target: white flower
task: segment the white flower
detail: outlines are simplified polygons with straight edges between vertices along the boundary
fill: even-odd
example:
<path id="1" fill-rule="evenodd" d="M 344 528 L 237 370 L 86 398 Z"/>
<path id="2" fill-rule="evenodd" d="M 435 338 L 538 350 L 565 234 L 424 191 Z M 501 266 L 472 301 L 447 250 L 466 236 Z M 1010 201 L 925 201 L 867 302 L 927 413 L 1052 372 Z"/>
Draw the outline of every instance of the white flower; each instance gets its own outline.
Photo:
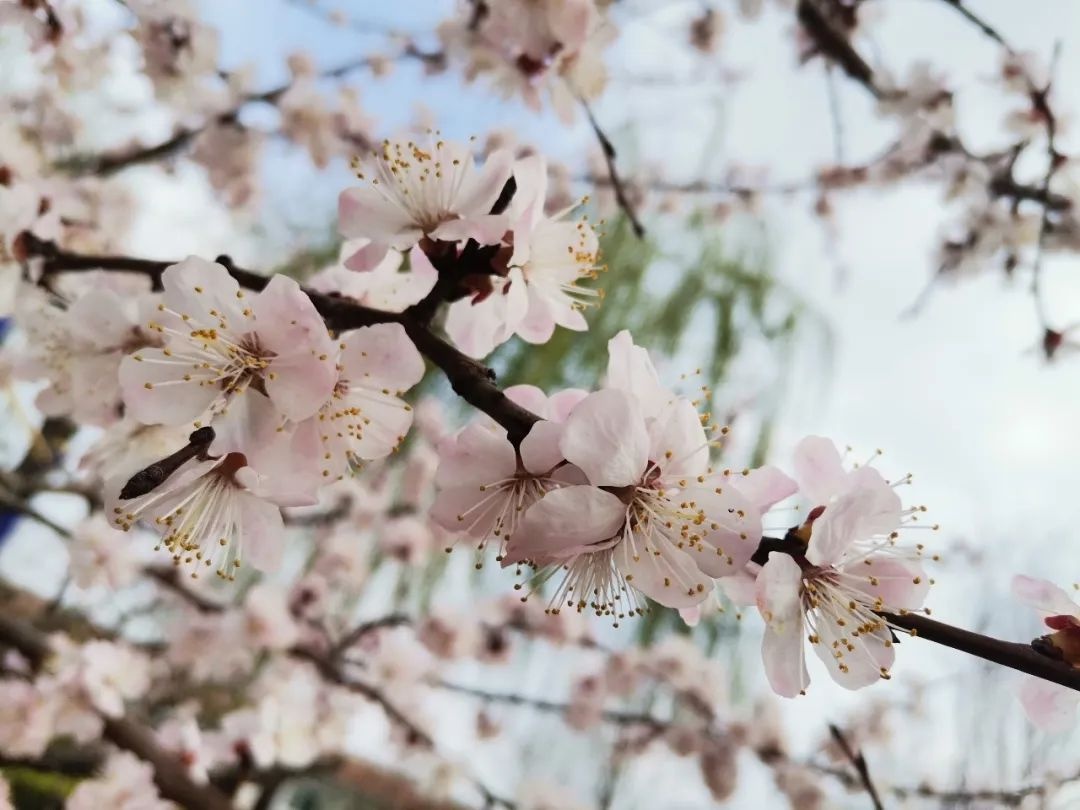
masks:
<path id="1" fill-rule="evenodd" d="M 368 185 L 344 190 L 339 197 L 339 230 L 345 238 L 364 238 L 372 241 L 345 261 L 345 266 L 352 270 L 369 271 L 382 262 L 390 249 L 404 251 L 414 246 L 422 237 L 452 242 L 473 238 L 483 244 L 497 243 L 506 229 L 506 217 L 490 214 L 491 209 L 511 174 L 511 154 L 501 151 L 489 155 L 482 169 L 476 169 L 471 151 L 467 146 L 438 139 L 425 147 L 412 141 L 386 140 L 368 161 L 357 161 L 357 175 Z"/>
<path id="2" fill-rule="evenodd" d="M 82 781 L 69 796 L 65 805 L 66 810 L 101 810 L 105 808 L 112 810 L 173 810 L 173 803 L 161 799 L 154 781 L 154 767 L 131 753 L 123 751 L 112 754 L 107 761 L 104 773 L 99 777 Z"/>
<path id="3" fill-rule="evenodd" d="M 114 591 L 133 583 L 141 571 L 141 561 L 136 548 L 129 537 L 111 527 L 101 513 L 95 513 L 74 528 L 69 548 L 70 560 L 70 572 L 76 585 L 86 589 L 100 584 Z"/>
<path id="4" fill-rule="evenodd" d="M 300 422 L 315 413 L 331 394 L 336 378 L 336 349 L 318 312 L 294 280 L 276 274 L 262 291 L 249 300 L 224 267 L 192 256 L 162 273 L 164 292 L 157 319 L 148 325 L 165 339 L 165 348 L 143 350 L 124 358 L 119 370 L 125 403 L 140 422 L 168 424 L 213 424 L 216 432 L 215 451 L 246 450 L 260 439 L 252 434 L 251 411 L 268 398 L 282 418 Z"/>
<path id="5" fill-rule="evenodd" d="M 248 560 L 262 571 L 277 569 L 282 552 L 284 529 L 279 507 L 257 494 L 263 491 L 259 473 L 247 465 L 247 459 L 239 453 L 231 453 L 216 459 L 192 460 L 147 494 L 125 500 L 120 498 L 120 481 L 113 482 L 106 503 L 106 516 L 118 528 L 127 532 L 141 519 L 162 536 L 158 548 L 164 546 L 172 555 L 175 562 L 193 566 L 193 577 L 203 567 L 213 567 L 219 576 L 233 580 L 242 560 Z"/>
<path id="6" fill-rule="evenodd" d="M 341 341 L 337 380 L 331 393 L 315 414 L 297 428 L 297 442 L 313 448 L 324 480 L 340 479 L 355 463 L 387 457 L 402 442 L 412 423 L 412 409 L 399 396 L 420 381 L 425 371 L 424 361 L 400 324 L 388 323 L 358 329 L 347 334 Z"/>

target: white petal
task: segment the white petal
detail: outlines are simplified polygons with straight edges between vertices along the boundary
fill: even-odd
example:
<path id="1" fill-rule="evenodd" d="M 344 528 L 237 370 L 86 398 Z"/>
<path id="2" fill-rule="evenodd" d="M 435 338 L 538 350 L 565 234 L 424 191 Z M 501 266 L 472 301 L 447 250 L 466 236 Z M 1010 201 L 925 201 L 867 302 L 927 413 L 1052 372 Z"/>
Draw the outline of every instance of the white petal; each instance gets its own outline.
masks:
<path id="1" fill-rule="evenodd" d="M 1075 726 L 1077 717 L 1076 712 L 1080 699 L 1080 693 L 1067 687 L 1035 677 L 1024 676 L 1017 687 L 1017 695 L 1029 720 L 1040 729 L 1049 733 L 1062 733 L 1070 730 Z"/>
<path id="2" fill-rule="evenodd" d="M 794 456 L 794 465 L 795 475 L 801 493 L 812 505 L 826 504 L 845 489 L 847 473 L 843 468 L 840 456 L 832 440 L 817 436 L 808 436 L 797 445 Z"/>
<path id="3" fill-rule="evenodd" d="M 703 474 L 707 471 L 709 460 L 708 440 L 699 414 L 689 400 L 680 398 L 665 407 L 650 425 L 650 459 L 654 460 L 660 468 L 666 480 L 682 477 L 692 478 Z"/>
<path id="4" fill-rule="evenodd" d="M 616 496 L 592 486 L 570 486 L 548 492 L 542 499 L 528 509 L 516 532 L 510 540 L 504 565 L 526 560 L 542 561 L 565 558 L 588 552 L 590 546 L 608 541 L 619 532 L 625 522 L 627 507 Z"/>
<path id="5" fill-rule="evenodd" d="M 1048 616 L 1055 615 L 1067 615 L 1080 618 L 1080 608 L 1072 599 L 1067 592 L 1051 582 L 1018 574 L 1013 579 L 1011 588 L 1014 598 L 1030 606 Z"/>
<path id="6" fill-rule="evenodd" d="M 560 448 L 560 441 L 564 427 L 557 423 L 543 420 L 533 425 L 529 433 L 521 443 L 519 450 L 524 467 L 531 473 L 538 475 L 550 471 L 564 459 Z"/>
<path id="7" fill-rule="evenodd" d="M 767 677 L 774 692 L 785 697 L 794 697 L 805 691 L 810 682 L 805 663 L 804 636 L 804 615 L 800 597 L 802 574 L 798 565 L 789 555 L 773 552 L 757 577 L 756 601 L 766 625 L 762 646 L 762 659 Z"/>
<path id="8" fill-rule="evenodd" d="M 648 461 L 648 437 L 643 416 L 635 400 L 621 391 L 601 390 L 588 396 L 576 406 L 566 421 L 566 426 L 560 445 L 564 457 L 583 470 L 593 484 L 599 486 L 625 486 L 639 483 Z"/>

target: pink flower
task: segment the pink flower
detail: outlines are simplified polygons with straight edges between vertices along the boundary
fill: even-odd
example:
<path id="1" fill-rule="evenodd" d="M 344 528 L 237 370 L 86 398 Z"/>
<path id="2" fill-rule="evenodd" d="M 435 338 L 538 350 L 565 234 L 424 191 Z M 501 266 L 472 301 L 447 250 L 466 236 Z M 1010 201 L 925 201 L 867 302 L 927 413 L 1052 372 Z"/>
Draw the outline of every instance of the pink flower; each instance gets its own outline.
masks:
<path id="1" fill-rule="evenodd" d="M 122 751 L 111 755 L 106 764 L 104 773 L 98 777 L 80 782 L 68 798 L 65 806 L 67 810 L 100 810 L 105 807 L 114 810 L 170 810 L 172 803 L 161 799 L 154 781 L 154 767 L 128 752 Z"/>
<path id="2" fill-rule="evenodd" d="M 545 418 L 535 425 L 516 451 L 504 431 L 489 420 L 476 422 L 440 443 L 436 483 L 440 489 L 431 510 L 432 519 L 447 530 L 462 533 L 478 541 L 481 548 L 490 537 L 498 538 L 501 547 L 515 532 L 524 513 L 547 492 L 574 479 L 572 469 L 567 469 L 558 445 L 563 422 L 576 404 L 585 396 L 585 392 L 572 389 L 548 397 L 539 389 L 532 386 L 515 386 L 506 390 L 507 397 Z"/>
<path id="3" fill-rule="evenodd" d="M 809 536 L 805 557 L 797 558 L 773 551 L 757 577 L 756 604 L 766 623 L 762 654 L 767 676 L 775 692 L 788 698 L 802 693 L 809 684 L 803 647 L 806 636 L 837 682 L 852 690 L 864 687 L 887 675 L 895 656 L 890 625 L 880 613 L 919 609 L 930 586 L 918 562 L 919 550 L 900 547 L 896 541 L 905 513 L 895 492 L 874 468 L 866 466 L 847 473 L 833 444 L 818 437 L 808 437 L 797 447 L 795 463 L 801 490 L 815 507 L 797 536 Z"/>
<path id="4" fill-rule="evenodd" d="M 569 211 L 548 218 L 544 212 L 547 183 L 547 163 L 538 156 L 517 161 L 513 170 L 517 187 L 508 215 L 512 223 L 512 250 L 505 278 L 493 280 L 494 291 L 461 300 L 450 306 L 445 328 L 455 343 L 470 356 L 482 357 L 515 334 L 532 344 L 542 344 L 550 340 L 557 325 L 576 331 L 584 331 L 588 328 L 581 310 L 600 302 L 602 291 L 579 286 L 579 280 L 595 278 L 600 268 L 598 239 L 592 227 L 584 221 L 576 222 L 564 220 Z"/>
<path id="5" fill-rule="evenodd" d="M 124 587 L 135 581 L 141 572 L 141 561 L 136 547 L 127 536 L 111 527 L 103 515 L 98 512 L 78 524 L 74 530 L 69 547 L 71 576 L 75 584 L 82 589 L 100 585 L 114 591 Z"/>
<path id="6" fill-rule="evenodd" d="M 400 312 L 423 299 L 437 281 L 437 271 L 418 246 L 411 249 L 409 270 L 402 270 L 403 254 L 390 250 L 378 264 L 366 273 L 357 273 L 350 270 L 344 264 L 348 258 L 370 245 L 369 239 L 352 239 L 342 244 L 338 263 L 328 267 L 313 276 L 308 283 L 309 288 L 320 292 L 340 294 L 366 306 L 386 311 Z"/>
<path id="7" fill-rule="evenodd" d="M 569 415 L 559 445 L 562 456 L 583 471 L 590 485 L 565 487 L 548 493 L 528 511 L 508 546 L 507 563 L 529 560 L 550 571 L 565 565 L 569 571 L 554 599 L 583 609 L 591 602 L 596 613 L 619 616 L 637 611 L 633 595 L 623 596 L 626 584 L 667 607 L 691 607 L 707 598 L 714 578 L 737 572 L 750 560 L 760 537 L 760 513 L 733 488 L 716 487 L 708 479 L 709 442 L 698 414 L 688 400 L 676 399 L 653 419 L 647 419 L 637 398 L 621 390 L 607 389 L 589 395 Z"/>
<path id="8" fill-rule="evenodd" d="M 192 576 L 196 576 L 201 567 L 214 567 L 219 576 L 232 580 L 243 559 L 248 559 L 261 571 L 275 570 L 280 561 L 284 537 L 284 529 L 279 507 L 262 496 L 269 493 L 268 487 L 243 454 L 231 453 L 220 457 L 188 462 L 148 494 L 122 501 L 119 496 L 122 480 L 110 484 L 105 511 L 112 524 L 126 532 L 143 519 L 162 537 L 158 547 L 164 546 L 173 556 L 174 562 L 193 566 Z"/>
<path id="9" fill-rule="evenodd" d="M 467 146 L 438 139 L 425 148 L 412 141 L 384 141 L 380 151 L 374 152 L 368 162 L 356 161 L 358 177 L 369 184 L 344 190 L 339 197 L 339 230 L 344 237 L 370 239 L 370 243 L 345 260 L 345 266 L 356 271 L 370 271 L 381 263 L 390 249 L 403 251 L 415 246 L 423 237 L 451 242 L 472 238 L 483 244 L 498 243 L 506 229 L 506 217 L 490 215 L 490 211 L 511 174 L 511 154 L 503 151 L 490 154 L 481 170 L 476 168 L 471 151 Z"/>
<path id="10" fill-rule="evenodd" d="M 15 320 L 28 337 L 26 351 L 21 354 L 16 369 L 18 376 L 28 379 L 47 379 L 49 384 L 37 397 L 36 404 L 47 415 L 69 415 L 81 423 L 106 426 L 116 422 L 121 411 L 121 391 L 117 373 L 123 357 L 130 351 L 160 344 L 159 335 L 140 326 L 157 301 L 142 285 L 134 285 L 134 289 L 113 289 L 99 284 L 81 295 L 65 311 L 41 291 L 28 287 L 22 292 Z"/>
<path id="11" fill-rule="evenodd" d="M 1016 599 L 1036 609 L 1042 615 L 1044 624 L 1054 632 L 1041 638 L 1039 642 L 1051 647 L 1054 654 L 1074 667 L 1080 665 L 1080 608 L 1066 592 L 1050 582 L 1019 575 L 1013 578 L 1012 591 Z M 1023 677 L 1018 686 L 1018 696 L 1027 716 L 1032 723 L 1046 731 L 1056 733 L 1067 731 L 1076 724 L 1076 708 L 1080 703 L 1080 694 L 1070 688 L 1034 677 Z"/>
<path id="12" fill-rule="evenodd" d="M 315 448 L 323 481 L 339 478 L 355 463 L 387 457 L 403 440 L 413 420 L 412 408 L 398 396 L 421 381 L 425 370 L 424 361 L 400 324 L 388 323 L 358 329 L 347 334 L 341 342 L 337 378 L 332 390 L 315 414 L 297 428 L 297 440 L 303 446 Z"/>
<path id="13" fill-rule="evenodd" d="M 125 404 L 141 422 L 178 425 L 194 421 L 196 426 L 212 423 L 216 431 L 215 451 L 246 450 L 255 440 L 249 429 L 249 409 L 259 407 L 257 400 L 268 398 L 282 418 L 298 422 L 313 415 L 331 397 L 337 377 L 335 365 L 338 352 L 313 304 L 293 280 L 278 274 L 250 301 L 224 267 L 192 256 L 162 273 L 164 292 L 158 320 L 148 325 L 164 337 L 165 348 L 141 350 L 124 359 L 119 369 Z"/>
<path id="14" fill-rule="evenodd" d="M 297 643 L 300 637 L 300 630 L 290 610 L 289 592 L 283 587 L 267 580 L 256 585 L 249 590 L 244 601 L 244 615 L 246 622 L 246 637 L 249 643 L 259 649 L 272 650 L 285 650 Z"/>
<path id="15" fill-rule="evenodd" d="M 12 757 L 40 757 L 55 734 L 53 705 L 33 684 L 24 680 L 5 679 L 0 681 L 0 752 Z"/>

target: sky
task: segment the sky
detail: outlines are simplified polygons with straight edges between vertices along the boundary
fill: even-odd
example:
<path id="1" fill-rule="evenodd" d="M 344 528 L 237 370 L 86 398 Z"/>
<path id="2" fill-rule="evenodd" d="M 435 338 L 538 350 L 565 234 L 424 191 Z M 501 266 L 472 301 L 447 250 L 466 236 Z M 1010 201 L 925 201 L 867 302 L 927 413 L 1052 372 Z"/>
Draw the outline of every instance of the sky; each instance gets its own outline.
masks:
<path id="1" fill-rule="evenodd" d="M 835 336 L 831 363 L 812 350 L 802 351 L 780 413 L 774 460 L 783 462 L 798 439 L 809 433 L 830 436 L 865 458 L 881 447 L 879 466 L 890 478 L 911 472 L 915 483 L 904 497 L 928 505 L 941 530 L 929 540 L 946 548 L 930 601 L 936 617 L 965 627 L 991 621 L 990 631 L 1021 639 L 1038 633 L 1035 619 L 1009 603 L 1008 582 L 1014 572 L 1045 576 L 1065 585 L 1080 579 L 1076 500 L 1080 487 L 1080 357 L 1047 366 L 1032 349 L 1041 337 L 1023 274 L 1009 281 L 995 270 L 936 289 L 916 315 L 905 314 L 933 273 L 932 250 L 949 212 L 934 187 L 910 184 L 886 193 L 872 189 L 834 197 L 839 241 L 831 247 L 805 196 L 767 199 L 763 209 L 775 273 L 809 300 Z M 624 173 L 653 166 L 669 178 L 697 179 L 734 162 L 771 167 L 771 180 L 801 179 L 837 154 L 826 79 L 820 64 L 796 66 L 787 17 L 770 9 L 758 24 L 730 23 L 721 40 L 721 64 L 746 76 L 732 87 L 680 53 L 683 25 L 701 4 L 676 0 L 625 0 L 622 36 L 607 60 L 615 79 L 595 111 L 618 145 Z M 230 253 L 240 261 L 268 261 L 301 228 L 322 236 L 329 231 L 336 193 L 350 178 L 343 162 L 316 176 L 305 158 L 274 156 L 270 211 L 259 223 L 238 222 L 220 210 L 198 173 L 184 170 L 167 180 L 133 171 L 129 182 L 152 188 L 134 228 L 131 252 L 151 256 Z M 924 748 L 928 776 L 954 777 L 966 753 L 958 743 L 973 731 L 1025 735 L 1007 675 L 996 674 L 984 688 L 971 661 L 915 639 L 903 644 L 892 682 L 853 696 L 833 683 L 812 663 L 813 697 L 784 707 L 797 739 L 808 745 L 836 715 L 924 683 L 944 685 L 921 706 L 924 715 L 911 732 Z M 998 66 L 998 50 L 938 0 L 881 0 L 872 40 L 881 60 L 901 75 L 918 58 L 930 58 L 954 79 L 961 129 L 977 147 L 999 145 L 1004 107 L 988 81 Z M 392 134 L 424 111 L 450 137 L 461 137 L 507 127 L 553 156 L 581 166 L 594 141 L 583 121 L 570 128 L 482 92 L 463 92 L 455 75 L 422 81 L 419 65 L 402 64 L 388 81 L 356 80 L 380 134 Z M 224 67 L 254 64 L 260 88 L 284 81 L 283 53 L 307 49 L 324 68 L 385 47 L 385 34 L 333 28 L 312 13 L 282 0 L 265 0 L 254 15 L 250 0 L 201 2 L 205 18 L 221 28 Z M 1061 38 L 1056 107 L 1080 111 L 1080 37 L 1080 5 L 1072 0 L 970 0 L 969 5 L 1005 33 L 1016 48 L 1048 55 Z M 844 158 L 851 163 L 870 157 L 888 142 L 892 128 L 878 119 L 862 88 L 837 80 Z M 338 7 L 376 27 L 427 33 L 454 8 L 452 1 L 410 0 L 401 3 L 341 2 Z M 634 793 L 652 789 L 668 808 L 694 807 L 701 797 L 686 792 L 684 764 L 661 757 L 626 776 L 616 808 L 636 808 Z M 1056 322 L 1080 321 L 1080 259 L 1051 257 L 1046 262 L 1048 308 Z M 973 779 L 1017 781 L 1023 762 L 998 760 L 964 764 Z M 1044 764 L 1070 766 L 1068 741 L 1039 742 Z M 476 765 L 496 778 L 507 763 L 491 752 Z M 1064 128 L 1061 150 L 1077 152 L 1076 128 Z M 7 553 L 3 567 L 24 570 L 30 559 Z M 528 669 L 527 685 L 543 686 L 544 669 Z M 748 806 L 756 788 L 751 784 L 732 806 Z M 169 122 L 150 120 L 145 132 L 168 132 Z M 989 699 L 1000 718 L 979 717 Z M 447 725 L 462 722 L 448 708 Z"/>

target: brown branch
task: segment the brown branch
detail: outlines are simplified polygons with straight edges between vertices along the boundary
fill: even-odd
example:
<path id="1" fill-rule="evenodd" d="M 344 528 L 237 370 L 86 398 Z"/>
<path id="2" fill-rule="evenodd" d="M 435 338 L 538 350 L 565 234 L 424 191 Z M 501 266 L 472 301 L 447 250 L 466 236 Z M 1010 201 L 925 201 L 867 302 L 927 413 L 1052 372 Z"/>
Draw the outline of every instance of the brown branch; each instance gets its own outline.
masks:
<path id="1" fill-rule="evenodd" d="M 153 766 L 155 782 L 164 797 L 178 803 L 183 807 L 204 810 L 230 810 L 231 801 L 214 786 L 197 784 L 188 778 L 185 767 L 175 755 L 159 745 L 153 731 L 127 718 L 104 717 L 104 737 L 117 746 L 129 751 Z M 43 664 L 50 654 L 47 637 L 31 625 L 0 613 L 0 642 L 19 651 L 37 668 Z"/>
<path id="2" fill-rule="evenodd" d="M 332 660 L 337 659 L 361 639 L 368 634 L 384 628 L 401 626 L 411 622 L 411 618 L 405 614 L 396 613 L 360 623 L 342 637 L 335 645 L 330 654 Z"/>
<path id="3" fill-rule="evenodd" d="M 180 128 L 168 138 L 156 144 L 138 146 L 105 153 L 97 156 L 79 157 L 61 163 L 57 168 L 72 176 L 96 175 L 107 177 L 131 167 L 151 163 L 168 158 L 184 149 L 199 135 L 213 125 L 236 124 L 241 110 L 251 103 L 276 103 L 294 84 L 290 81 L 265 91 L 244 95 L 231 108 L 216 115 L 199 125 Z M 351 72 L 371 66 L 376 59 L 367 57 L 350 61 L 318 73 L 319 78 L 340 78 Z M 413 48 L 405 48 L 397 58 L 418 58 L 431 56 L 418 52 Z"/>
<path id="4" fill-rule="evenodd" d="M 819 0 L 799 0 L 796 12 L 798 21 L 821 55 L 829 61 L 839 66 L 844 72 L 877 98 L 882 96 L 875 83 L 873 70 L 851 44 L 847 36 L 836 28 L 823 11 Z"/>
<path id="5" fill-rule="evenodd" d="M 875 810 L 884 810 L 884 806 L 870 775 L 868 766 L 862 751 L 855 751 L 838 726 L 830 723 L 828 727 L 831 735 L 843 754 L 850 762 L 858 775 L 861 785 L 870 798 Z"/>
<path id="6" fill-rule="evenodd" d="M 586 114 L 588 121 L 601 148 L 607 166 L 609 184 L 615 195 L 617 204 L 627 217 L 636 236 L 640 238 L 645 235 L 645 229 L 637 215 L 628 197 L 626 190 L 619 174 L 616 162 L 617 154 L 614 146 L 596 119 L 589 104 L 582 99 L 581 104 Z"/>
<path id="7" fill-rule="evenodd" d="M 1005 641 L 949 625 L 912 612 L 894 613 L 883 612 L 878 614 L 896 628 L 907 631 L 912 637 L 916 636 L 990 662 L 1080 691 L 1080 670 L 1063 661 L 1040 654 L 1029 644 Z M 790 534 L 785 538 L 762 537 L 754 562 L 767 561 L 769 553 L 784 553 L 797 558 L 803 557 L 807 546 Z"/>
<path id="8" fill-rule="evenodd" d="M 517 445 L 541 417 L 511 402 L 495 383 L 491 370 L 469 358 L 432 332 L 428 326 L 404 315 L 373 310 L 348 300 L 306 291 L 331 328 L 343 329 L 383 322 L 401 322 L 419 351 L 442 370 L 456 393 L 479 410 L 487 414 L 507 430 L 508 438 Z M 881 614 L 894 626 L 965 653 L 1080 691 L 1080 670 L 1038 653 L 1028 645 L 1004 641 L 964 630 L 911 613 Z M 88 257 L 61 251 L 53 244 L 24 233 L 20 237 L 30 254 L 44 258 L 45 272 L 98 268 L 149 273 L 158 278 L 168 264 L 121 257 Z M 776 551 L 802 557 L 806 549 L 797 539 L 762 537 L 755 562 L 767 561 L 769 552 Z M 241 270 L 222 257 L 230 273 L 242 284 L 250 283 L 253 289 L 261 289 L 268 282 L 268 277 Z"/>
<path id="9" fill-rule="evenodd" d="M 436 750 L 435 742 L 431 735 L 415 723 L 376 687 L 347 677 L 335 662 L 306 648 L 298 647 L 291 651 L 292 656 L 313 664 L 322 677 L 329 681 L 366 698 L 379 705 L 392 723 L 406 732 L 407 744 L 418 745 L 431 750 Z M 510 810 L 515 807 L 514 803 L 495 794 L 476 778 L 469 778 L 472 785 L 482 795 L 486 807 L 500 806 Z"/>

